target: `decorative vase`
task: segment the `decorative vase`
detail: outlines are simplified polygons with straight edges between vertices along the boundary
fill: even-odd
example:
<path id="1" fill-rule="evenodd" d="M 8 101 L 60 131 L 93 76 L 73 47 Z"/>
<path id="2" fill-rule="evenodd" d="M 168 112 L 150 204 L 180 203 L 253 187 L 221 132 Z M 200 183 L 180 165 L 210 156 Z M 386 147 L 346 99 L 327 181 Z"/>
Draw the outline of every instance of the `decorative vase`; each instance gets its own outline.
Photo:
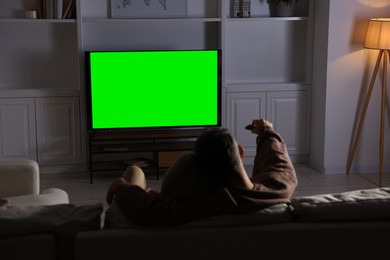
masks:
<path id="1" fill-rule="evenodd" d="M 279 4 L 269 4 L 270 14 L 271 17 L 289 17 L 294 16 L 295 10 L 295 3 L 293 2 L 289 4 L 288 4 L 284 2 L 280 2 Z"/>

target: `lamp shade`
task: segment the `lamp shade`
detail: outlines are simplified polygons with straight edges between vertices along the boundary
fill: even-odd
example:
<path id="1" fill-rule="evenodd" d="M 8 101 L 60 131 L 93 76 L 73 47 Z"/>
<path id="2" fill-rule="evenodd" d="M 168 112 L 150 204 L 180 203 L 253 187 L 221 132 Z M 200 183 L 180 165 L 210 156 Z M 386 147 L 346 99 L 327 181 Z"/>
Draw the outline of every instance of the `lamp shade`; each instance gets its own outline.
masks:
<path id="1" fill-rule="evenodd" d="M 390 18 L 374 18 L 369 20 L 366 36 L 364 44 L 364 48 L 382 50 L 389 50 L 390 48 Z"/>

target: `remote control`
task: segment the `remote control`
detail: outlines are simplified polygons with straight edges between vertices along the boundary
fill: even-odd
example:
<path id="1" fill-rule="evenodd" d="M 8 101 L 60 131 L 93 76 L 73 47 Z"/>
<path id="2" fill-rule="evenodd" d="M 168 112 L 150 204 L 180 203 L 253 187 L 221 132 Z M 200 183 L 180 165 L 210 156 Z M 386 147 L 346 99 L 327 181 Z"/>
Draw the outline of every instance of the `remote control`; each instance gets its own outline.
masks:
<path id="1" fill-rule="evenodd" d="M 247 130 L 250 130 L 254 129 L 254 126 L 252 125 L 248 125 L 244 128 Z"/>

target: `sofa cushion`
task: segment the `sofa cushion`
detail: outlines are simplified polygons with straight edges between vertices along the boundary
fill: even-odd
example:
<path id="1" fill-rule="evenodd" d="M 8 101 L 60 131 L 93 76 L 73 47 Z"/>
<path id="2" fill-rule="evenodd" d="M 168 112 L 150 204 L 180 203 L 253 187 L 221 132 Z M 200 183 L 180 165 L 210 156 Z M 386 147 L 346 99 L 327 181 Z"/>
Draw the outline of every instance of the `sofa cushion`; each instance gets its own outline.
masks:
<path id="1" fill-rule="evenodd" d="M 292 213 L 295 221 L 335 221 L 358 220 L 390 219 L 390 188 L 375 188 L 373 189 L 365 189 L 345 192 L 341 193 L 327 194 L 297 197 L 291 200 L 291 205 L 293 209 Z"/>
<path id="2" fill-rule="evenodd" d="M 78 206 L 71 204 L 59 204 L 55 205 L 35 206 L 16 207 L 18 206 L 0 207 L 0 237 L 38 233 L 50 232 L 59 233 L 71 233 L 86 230 L 100 229 L 100 220 L 103 209 L 101 204 Z"/>
<path id="3" fill-rule="evenodd" d="M 74 248 L 75 238 L 78 233 L 82 231 L 97 230 L 101 230 L 101 215 L 103 211 L 102 204 L 79 206 L 71 204 L 58 204 L 56 205 L 34 206 L 18 207 L 14 206 L 0 207 L 0 239 L 5 238 L 20 237 L 37 234 L 49 233 L 54 235 L 58 259 L 64 260 L 75 259 Z"/>
<path id="4" fill-rule="evenodd" d="M 292 222 L 292 217 L 289 205 L 285 204 L 278 204 L 252 213 L 236 215 L 221 215 L 207 218 L 187 223 L 179 226 L 180 227 L 213 227 L 236 226 L 253 225 L 277 223 L 288 222 Z M 134 224 L 124 216 L 115 202 L 110 206 L 105 213 L 105 228 L 117 229 L 120 228 L 151 228 L 149 227 L 142 227 Z"/>
<path id="5" fill-rule="evenodd" d="M 60 204 L 65 204 L 69 203 L 69 199 L 68 195 L 64 190 L 56 188 L 50 188 L 43 190 L 41 194 L 35 195 L 29 195 L 10 197 L 4 199 L 8 200 L 10 206 L 20 206 L 18 207 L 33 206 L 51 205 Z"/>
<path id="6" fill-rule="evenodd" d="M 56 240 L 54 234 L 45 233 L 43 234 L 33 234 L 29 235 L 19 236 L 6 237 L 0 238 L 0 245 L 1 259 L 8 260 L 31 260 L 65 260 L 67 258 L 57 257 L 58 252 L 56 245 Z"/>
<path id="7" fill-rule="evenodd" d="M 266 208 L 252 213 L 242 214 L 228 215 L 224 215 L 216 216 L 192 222 L 182 225 L 184 227 L 225 227 L 238 226 L 255 225 L 259 225 L 281 223 L 292 222 L 292 218 L 291 211 L 289 205 L 283 203 L 270 206 Z"/>

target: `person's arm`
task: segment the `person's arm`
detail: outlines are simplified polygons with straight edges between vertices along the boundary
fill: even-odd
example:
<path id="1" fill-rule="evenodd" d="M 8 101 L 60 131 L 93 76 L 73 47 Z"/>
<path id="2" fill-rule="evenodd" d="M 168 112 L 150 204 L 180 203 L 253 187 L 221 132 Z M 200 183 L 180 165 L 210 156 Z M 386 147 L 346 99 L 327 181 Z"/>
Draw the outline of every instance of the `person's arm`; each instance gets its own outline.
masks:
<path id="1" fill-rule="evenodd" d="M 121 186 L 124 186 L 131 185 L 122 177 L 115 179 L 110 185 L 106 193 L 106 201 L 108 205 L 111 205 L 113 201 L 116 197 L 116 195 L 118 191 Z"/>
<path id="2" fill-rule="evenodd" d="M 264 119 L 254 120 L 253 123 L 254 128 L 251 132 L 258 135 L 256 139 L 256 155 L 251 179 L 255 186 L 256 189 L 267 193 L 271 196 L 281 198 L 290 199 L 298 183 L 294 167 L 289 156 L 286 145 L 282 138 L 273 128 L 272 123 Z"/>

